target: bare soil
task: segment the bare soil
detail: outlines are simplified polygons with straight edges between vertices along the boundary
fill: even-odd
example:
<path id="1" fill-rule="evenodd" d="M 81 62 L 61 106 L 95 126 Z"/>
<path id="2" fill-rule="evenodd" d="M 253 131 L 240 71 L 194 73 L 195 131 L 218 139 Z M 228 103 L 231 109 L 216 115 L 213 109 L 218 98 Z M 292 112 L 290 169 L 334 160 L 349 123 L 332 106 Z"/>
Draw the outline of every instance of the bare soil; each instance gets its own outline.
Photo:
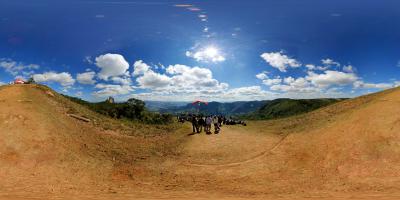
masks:
<path id="1" fill-rule="evenodd" d="M 400 89 L 394 89 L 346 101 L 306 114 L 280 120 L 248 122 L 248 126 L 223 126 L 220 134 L 200 134 L 190 135 L 191 127 L 187 124 L 176 124 L 168 126 L 152 126 L 134 123 L 117 121 L 101 116 L 67 100 L 48 88 L 33 85 L 0 86 L 0 199 L 182 199 L 400 199 Z M 89 123 L 70 117 L 71 113 L 90 119 Z"/>

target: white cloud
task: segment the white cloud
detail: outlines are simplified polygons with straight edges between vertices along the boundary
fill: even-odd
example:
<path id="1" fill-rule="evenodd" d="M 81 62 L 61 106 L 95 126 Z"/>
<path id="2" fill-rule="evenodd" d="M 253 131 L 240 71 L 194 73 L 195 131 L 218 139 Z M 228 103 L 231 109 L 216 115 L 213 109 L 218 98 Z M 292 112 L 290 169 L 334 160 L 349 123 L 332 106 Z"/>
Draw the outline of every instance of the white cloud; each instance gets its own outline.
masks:
<path id="1" fill-rule="evenodd" d="M 92 85 L 96 83 L 95 79 L 94 81 L 95 74 L 96 76 L 95 72 L 89 71 L 91 72 L 79 73 L 78 72 L 76 79 L 79 83 L 83 84 Z"/>
<path id="2" fill-rule="evenodd" d="M 263 84 L 269 86 L 279 84 L 283 81 L 282 80 L 279 76 L 277 76 L 274 78 L 269 78 L 267 74 L 269 72 L 265 72 L 265 71 L 256 75 L 256 78 L 262 80 Z"/>
<path id="3" fill-rule="evenodd" d="M 343 66 L 343 70 L 344 72 L 353 73 L 355 70 L 353 66 L 351 65 L 346 65 L 348 66 Z"/>
<path id="4" fill-rule="evenodd" d="M 270 79 L 268 78 L 263 80 L 263 84 L 269 86 L 279 84 L 282 82 L 282 79 L 278 77 Z"/>
<path id="5" fill-rule="evenodd" d="M 63 86 L 70 86 L 74 84 L 75 82 L 70 73 L 66 72 L 57 73 L 55 72 L 46 72 L 42 74 L 34 74 L 33 77 L 35 81 L 39 83 L 44 82 L 56 82 L 62 85 Z"/>
<path id="6" fill-rule="evenodd" d="M 288 67 L 296 68 L 301 66 L 301 63 L 296 60 L 291 58 L 286 55 L 283 54 L 283 52 L 272 52 L 270 53 L 263 53 L 261 56 L 268 64 L 275 68 L 276 68 L 282 72 L 286 72 Z"/>
<path id="7" fill-rule="evenodd" d="M 241 87 L 228 90 L 222 93 L 222 97 L 225 101 L 228 100 L 232 101 L 249 100 L 261 100 L 272 99 L 277 97 L 277 93 L 275 93 L 263 90 L 260 86 L 252 86 L 248 87 Z"/>
<path id="8" fill-rule="evenodd" d="M 256 78 L 262 80 L 267 79 L 268 78 L 268 74 L 267 76 L 268 72 L 264 71 L 265 72 L 262 72 L 256 75 Z"/>
<path id="9" fill-rule="evenodd" d="M 324 71 L 328 69 L 329 69 L 330 66 L 317 66 L 313 64 L 308 64 L 304 66 L 309 70 L 307 71 L 315 71 L 319 70 L 320 71 Z"/>
<path id="10" fill-rule="evenodd" d="M 112 77 L 111 79 L 114 83 L 124 85 L 131 85 L 132 81 L 131 81 L 130 77 Z"/>
<path id="11" fill-rule="evenodd" d="M 146 72 L 145 71 L 144 75 L 137 78 L 137 81 L 140 87 L 146 89 L 150 89 L 163 88 L 168 86 L 171 82 L 171 78 L 165 75 L 156 73 L 153 71 L 150 70 Z"/>
<path id="12" fill-rule="evenodd" d="M 205 95 L 208 96 L 222 92 L 228 89 L 229 85 L 225 83 L 220 83 L 218 80 L 214 79 L 211 70 L 206 68 L 196 67 L 191 67 L 184 65 L 177 64 L 175 65 L 170 65 L 165 69 L 166 73 L 164 74 L 155 72 L 149 69 L 136 79 L 139 88 L 146 89 L 150 90 L 153 96 L 150 95 L 150 93 L 142 93 L 141 95 L 148 97 L 153 97 L 159 95 L 164 96 L 186 96 L 192 98 L 196 96 L 201 96 Z M 167 97 L 163 97 L 162 99 L 168 98 Z"/>
<path id="13" fill-rule="evenodd" d="M 340 65 L 340 63 L 336 62 L 333 60 L 329 58 L 325 58 L 327 59 L 322 59 L 321 62 L 325 65 L 329 65 L 330 66 L 334 65 L 339 67 Z"/>
<path id="14" fill-rule="evenodd" d="M 134 70 L 133 75 L 135 76 L 142 75 L 148 71 L 149 71 L 150 67 L 150 66 L 145 63 L 141 60 L 137 61 L 133 64 Z"/>
<path id="15" fill-rule="evenodd" d="M 95 63 L 101 70 L 98 74 L 99 79 L 108 80 L 109 77 L 114 77 L 118 76 L 129 75 L 127 70 L 129 69 L 129 63 L 125 60 L 123 56 L 118 54 L 112 54 L 108 54 L 102 55 L 95 58 L 96 63 Z"/>
<path id="16" fill-rule="evenodd" d="M 395 81 L 392 85 L 392 83 L 366 83 L 363 81 L 357 81 L 355 82 L 354 83 L 354 88 L 372 89 L 386 89 L 394 87 L 396 87 L 397 83 Z"/>
<path id="17" fill-rule="evenodd" d="M 153 100 L 176 101 L 193 101 L 197 99 L 201 99 L 207 101 L 220 101 L 224 102 L 229 101 L 235 101 L 258 100 L 273 99 L 277 97 L 277 94 L 275 93 L 263 90 L 260 86 L 252 86 L 248 87 L 242 87 L 231 89 L 226 88 L 217 92 L 198 91 L 194 91 L 190 93 L 175 93 L 167 91 L 154 91 L 150 93 L 142 93 L 130 95 L 133 97 L 145 100 Z"/>
<path id="18" fill-rule="evenodd" d="M 11 59 L 1 58 L 0 61 L 0 68 L 2 68 L 8 73 L 14 76 L 21 75 L 25 76 L 29 76 L 33 74 L 35 70 L 39 69 L 40 67 L 39 65 L 35 64 L 26 64 L 19 62 L 17 62 Z"/>
<path id="19" fill-rule="evenodd" d="M 221 86 L 219 82 L 215 79 L 213 79 L 211 70 L 207 69 L 208 68 L 194 67 L 190 67 L 185 65 L 181 65 L 177 64 L 178 65 L 172 65 L 168 67 L 167 66 L 166 72 L 171 75 L 173 75 L 171 78 L 173 86 L 179 88 L 199 88 L 197 89 L 206 88 L 206 89 L 213 88 L 217 88 Z"/>
<path id="20" fill-rule="evenodd" d="M 313 70 L 316 69 L 316 66 L 312 64 L 308 64 L 304 66 L 309 70 Z"/>
<path id="21" fill-rule="evenodd" d="M 352 73 L 348 73 L 337 71 L 327 70 L 321 74 L 317 74 L 313 72 L 308 72 L 306 79 L 316 86 L 321 87 L 328 87 L 334 85 L 346 85 L 351 84 L 358 80 L 359 79 L 356 74 Z"/>
<path id="22" fill-rule="evenodd" d="M 284 84 L 272 85 L 270 88 L 271 90 L 276 91 L 294 93 L 305 93 L 316 92 L 320 92 L 320 89 L 313 86 L 306 78 L 302 77 L 295 79 L 297 78 L 289 77 L 285 77 L 283 81 Z"/>
<path id="23" fill-rule="evenodd" d="M 98 98 L 102 98 L 110 96 L 126 95 L 134 91 L 134 90 L 131 86 L 127 85 L 122 85 L 104 84 L 98 84 L 94 87 L 97 89 L 99 89 L 99 90 L 91 94 L 94 94 L 92 95 Z"/>
<path id="24" fill-rule="evenodd" d="M 210 46 L 210 47 L 203 48 L 199 50 L 195 50 L 194 52 L 190 51 L 186 51 L 186 56 L 189 57 L 194 58 L 196 61 L 201 62 L 212 62 L 216 63 L 218 62 L 222 62 L 226 60 L 225 58 L 217 48 L 215 47 Z M 208 29 L 207 30 L 208 32 Z"/>

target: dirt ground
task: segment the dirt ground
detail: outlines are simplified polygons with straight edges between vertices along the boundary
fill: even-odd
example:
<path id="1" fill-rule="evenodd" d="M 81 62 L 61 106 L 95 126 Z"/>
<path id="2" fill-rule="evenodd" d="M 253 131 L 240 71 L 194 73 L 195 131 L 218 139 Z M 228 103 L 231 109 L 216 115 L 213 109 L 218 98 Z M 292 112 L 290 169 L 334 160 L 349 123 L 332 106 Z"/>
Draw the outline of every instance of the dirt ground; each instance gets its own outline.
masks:
<path id="1" fill-rule="evenodd" d="M 220 134 L 200 134 L 190 135 L 190 124 L 176 125 L 169 127 L 154 127 L 135 124 L 130 125 L 100 116 L 67 100 L 49 89 L 34 86 L 16 85 L 0 87 L 0 199 L 189 199 L 400 199 L 400 89 L 395 89 L 342 102 L 307 114 L 281 120 L 248 122 L 248 126 L 223 126 Z M 82 122 L 67 115 L 72 112 L 91 119 L 90 123 Z"/>

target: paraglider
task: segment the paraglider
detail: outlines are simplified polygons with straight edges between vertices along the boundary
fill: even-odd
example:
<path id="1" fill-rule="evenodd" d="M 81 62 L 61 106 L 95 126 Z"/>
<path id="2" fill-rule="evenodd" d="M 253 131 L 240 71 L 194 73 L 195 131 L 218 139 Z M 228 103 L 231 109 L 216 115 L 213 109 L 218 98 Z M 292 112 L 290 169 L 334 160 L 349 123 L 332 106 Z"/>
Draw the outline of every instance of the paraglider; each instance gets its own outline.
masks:
<path id="1" fill-rule="evenodd" d="M 197 113 L 201 112 L 200 111 L 201 104 L 202 105 L 208 105 L 208 102 L 199 100 L 197 100 L 193 102 L 192 101 L 192 105 L 197 107 Z"/>
<path id="2" fill-rule="evenodd" d="M 200 106 L 201 104 L 208 105 L 208 102 L 199 100 L 195 100 L 197 101 L 192 102 L 192 105 L 196 105 Z"/>

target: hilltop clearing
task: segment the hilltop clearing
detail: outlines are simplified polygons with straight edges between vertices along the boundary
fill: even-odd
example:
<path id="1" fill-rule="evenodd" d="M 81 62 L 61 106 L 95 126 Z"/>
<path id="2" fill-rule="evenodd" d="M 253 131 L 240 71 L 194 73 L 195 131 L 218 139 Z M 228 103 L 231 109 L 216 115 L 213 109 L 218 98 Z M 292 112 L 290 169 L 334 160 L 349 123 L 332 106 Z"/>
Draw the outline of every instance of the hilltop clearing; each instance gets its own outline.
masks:
<path id="1" fill-rule="evenodd" d="M 220 135 L 190 134 L 191 130 L 190 124 L 148 125 L 105 117 L 67 99 L 48 88 L 36 85 L 0 86 L 0 166 L 0 196 L 4 199 L 26 199 L 30 198 L 51 199 L 147 199 L 163 198 L 172 199 L 190 198 L 229 199 L 311 199 L 397 199 L 400 192 L 400 135 L 400 89 L 394 89 L 353 99 L 345 100 L 312 112 L 282 119 L 265 121 L 250 121 L 247 126 L 223 126 Z M 72 117 L 68 114 L 73 114 L 87 118 L 91 122 L 85 122 Z"/>

